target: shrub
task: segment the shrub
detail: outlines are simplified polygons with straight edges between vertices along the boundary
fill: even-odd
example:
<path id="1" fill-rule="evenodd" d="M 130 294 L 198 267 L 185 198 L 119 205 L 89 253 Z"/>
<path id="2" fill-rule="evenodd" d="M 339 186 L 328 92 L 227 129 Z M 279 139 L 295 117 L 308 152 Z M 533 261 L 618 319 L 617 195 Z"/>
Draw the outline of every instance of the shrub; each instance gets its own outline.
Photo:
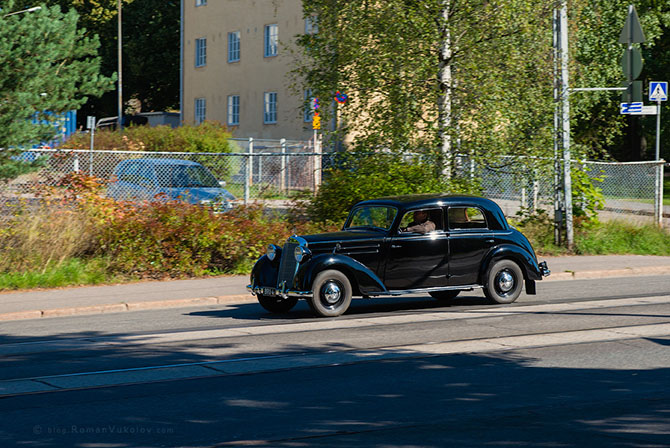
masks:
<path id="1" fill-rule="evenodd" d="M 443 177 L 435 174 L 436 170 L 434 165 L 416 160 L 404 160 L 396 155 L 382 153 L 366 154 L 347 153 L 336 167 L 326 170 L 324 174 L 324 181 L 315 197 L 307 202 L 307 210 L 310 217 L 320 222 L 333 221 L 342 222 L 353 205 L 362 200 L 394 195 L 447 192 L 456 193 L 477 193 L 479 189 L 478 183 L 460 179 L 454 179 L 450 182 L 443 181 Z"/>
<path id="2" fill-rule="evenodd" d="M 185 125 L 175 128 L 167 126 L 132 126 L 120 131 L 103 129 L 95 132 L 95 150 L 144 151 L 221 153 L 232 152 L 233 148 L 229 142 L 231 136 L 226 127 L 215 122 L 204 122 L 197 126 Z M 90 134 L 78 133 L 70 137 L 62 146 L 68 149 L 90 149 Z"/>

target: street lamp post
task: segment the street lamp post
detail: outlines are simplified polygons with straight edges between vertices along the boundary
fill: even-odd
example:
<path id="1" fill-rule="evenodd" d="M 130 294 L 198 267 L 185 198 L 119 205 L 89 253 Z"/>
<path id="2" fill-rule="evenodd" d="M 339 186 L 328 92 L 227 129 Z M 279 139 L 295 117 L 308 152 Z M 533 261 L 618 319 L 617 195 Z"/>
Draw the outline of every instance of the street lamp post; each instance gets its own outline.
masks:
<path id="1" fill-rule="evenodd" d="M 117 110 L 118 116 L 118 129 L 121 130 L 123 126 L 122 121 L 123 116 L 122 114 L 123 110 L 122 81 L 122 4 L 121 0 L 117 0 L 118 16 L 118 85 L 118 106 Z"/>
<path id="2" fill-rule="evenodd" d="M 37 7 L 33 7 L 26 9 L 10 13 L 4 15 L 3 18 L 6 17 L 19 14 L 33 12 L 38 11 L 42 9 L 41 6 L 35 6 Z"/>

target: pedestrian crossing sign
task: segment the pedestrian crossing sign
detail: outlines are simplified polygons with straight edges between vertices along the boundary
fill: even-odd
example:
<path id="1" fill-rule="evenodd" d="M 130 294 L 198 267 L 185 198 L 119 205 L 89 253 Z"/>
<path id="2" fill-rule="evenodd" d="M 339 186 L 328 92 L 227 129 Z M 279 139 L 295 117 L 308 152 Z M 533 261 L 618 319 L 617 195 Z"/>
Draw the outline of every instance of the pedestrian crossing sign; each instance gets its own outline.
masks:
<path id="1" fill-rule="evenodd" d="M 651 81 L 649 89 L 649 101 L 667 101 L 668 97 L 668 83 L 666 82 Z"/>

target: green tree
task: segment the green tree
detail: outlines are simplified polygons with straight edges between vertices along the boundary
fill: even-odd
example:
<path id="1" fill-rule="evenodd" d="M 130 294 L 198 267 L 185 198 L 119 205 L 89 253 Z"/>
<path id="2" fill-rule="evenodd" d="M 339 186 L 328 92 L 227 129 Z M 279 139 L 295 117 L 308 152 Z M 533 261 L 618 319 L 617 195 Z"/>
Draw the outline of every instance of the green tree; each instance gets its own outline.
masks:
<path id="1" fill-rule="evenodd" d="M 133 98 L 141 101 L 143 111 L 160 111 L 179 108 L 180 15 L 180 0 L 122 0 L 123 88 L 124 103 Z M 113 76 L 118 70 L 117 42 L 118 30 L 118 0 L 42 0 L 51 5 L 60 5 L 64 11 L 75 10 L 80 15 L 82 24 L 86 29 L 87 36 L 99 36 L 100 40 L 101 72 L 107 76 Z M 117 115 L 118 100 L 116 91 L 111 91 L 98 98 L 92 98 L 81 108 L 78 118 L 81 124 L 87 115 L 93 115 L 99 118 Z M 24 5 L 31 6 L 34 0 L 20 0 Z"/>
<path id="2" fill-rule="evenodd" d="M 571 87 L 619 87 L 625 80 L 620 63 L 625 46 L 618 41 L 627 16 L 630 0 L 576 0 L 570 3 Z M 652 143 L 647 150 L 646 139 L 653 141 L 655 130 L 655 117 L 624 116 L 619 113 L 620 92 L 579 92 L 571 95 L 573 137 L 576 157 L 595 157 L 610 156 L 619 160 L 641 160 L 647 158 L 649 152 L 654 152 Z M 670 3 L 658 0 L 642 0 L 634 2 L 647 41 L 640 45 L 644 61 L 644 69 L 638 80 L 643 81 L 644 89 L 648 88 L 648 82 L 654 80 L 666 80 L 670 59 Z"/>
<path id="3" fill-rule="evenodd" d="M 0 179 L 13 177 L 31 168 L 30 164 L 21 162 L 14 157 L 21 147 L 38 143 L 52 138 L 57 132 L 58 114 L 79 108 L 91 96 L 99 95 L 113 86 L 111 78 L 100 75 L 100 60 L 97 54 L 99 43 L 97 38 L 85 36 L 84 30 L 78 29 L 78 14 L 74 11 L 63 14 L 58 6 L 45 7 L 38 11 L 12 15 L 6 15 L 17 10 L 17 2 L 10 0 L 5 3 L 0 16 L 0 92 L 0 148 L 5 148 L 0 154 Z M 32 124 L 34 120 L 41 124 Z"/>
<path id="4" fill-rule="evenodd" d="M 551 60 L 551 8 L 541 0 L 476 0 L 465 2 L 438 0 L 421 1 L 403 0 L 374 1 L 366 0 L 304 0 L 305 15 L 318 17 L 319 33 L 301 36 L 298 41 L 305 57 L 295 73 L 321 100 L 324 123 L 336 113 L 339 133 L 354 135 L 353 147 L 360 149 L 387 148 L 395 152 L 424 149 L 435 154 L 438 167 L 443 165 L 443 132 L 450 133 L 453 151 L 463 152 L 482 160 L 491 160 L 502 154 L 547 155 L 551 150 L 552 107 Z M 350 101 L 344 106 L 329 108 L 329 100 L 337 90 L 350 94 Z M 445 121 L 440 113 L 445 94 L 449 95 L 449 120 Z M 447 82 L 441 77 L 444 66 L 449 67 L 450 75 Z"/>

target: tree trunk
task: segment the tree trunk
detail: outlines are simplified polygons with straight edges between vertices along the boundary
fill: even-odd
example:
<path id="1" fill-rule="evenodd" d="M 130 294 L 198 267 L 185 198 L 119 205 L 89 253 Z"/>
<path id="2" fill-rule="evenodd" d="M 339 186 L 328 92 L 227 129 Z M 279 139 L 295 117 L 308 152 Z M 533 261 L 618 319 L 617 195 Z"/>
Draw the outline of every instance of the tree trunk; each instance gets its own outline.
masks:
<path id="1" fill-rule="evenodd" d="M 451 0 L 444 0 L 444 8 L 442 12 L 444 27 L 442 35 L 442 46 L 439 55 L 439 77 L 440 96 L 438 105 L 439 115 L 439 136 L 441 157 L 439 158 L 442 162 L 442 173 L 449 180 L 452 175 L 453 160 L 450 129 L 452 122 L 452 71 L 451 60 L 453 52 L 451 42 L 451 35 L 448 23 L 450 11 L 450 4 Z"/>

